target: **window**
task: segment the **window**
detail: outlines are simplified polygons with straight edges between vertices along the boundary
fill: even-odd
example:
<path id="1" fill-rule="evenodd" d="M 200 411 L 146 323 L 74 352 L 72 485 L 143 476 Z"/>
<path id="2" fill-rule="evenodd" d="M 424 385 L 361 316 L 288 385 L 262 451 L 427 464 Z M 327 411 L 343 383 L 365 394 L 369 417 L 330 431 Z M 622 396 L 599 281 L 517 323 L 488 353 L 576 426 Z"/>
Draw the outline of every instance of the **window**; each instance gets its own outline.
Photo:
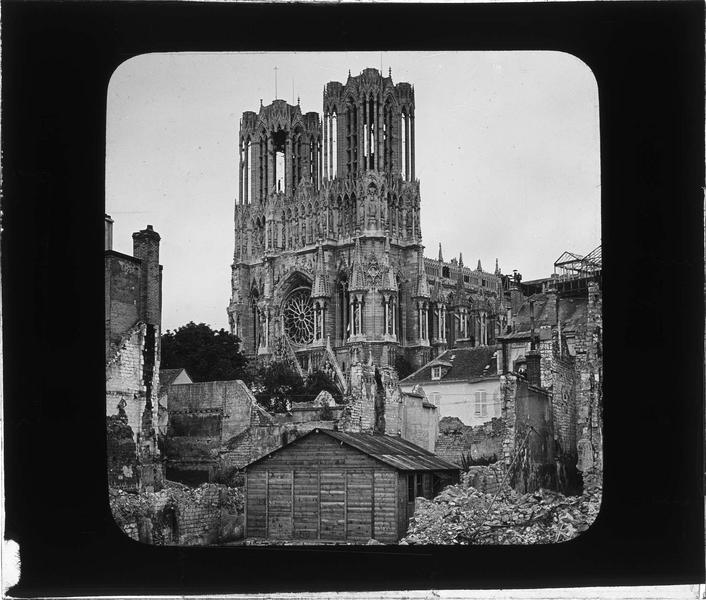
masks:
<path id="1" fill-rule="evenodd" d="M 487 406 L 486 391 L 476 391 L 475 394 L 475 408 L 474 413 L 476 417 L 487 417 Z"/>
<path id="2" fill-rule="evenodd" d="M 434 380 L 440 380 L 441 378 L 441 367 L 439 366 L 434 366 L 436 367 L 432 367 L 431 374 L 431 379 Z"/>
<path id="3" fill-rule="evenodd" d="M 408 475 L 408 502 L 413 502 L 415 497 L 415 476 L 413 473 Z"/>
<path id="4" fill-rule="evenodd" d="M 433 392 L 431 395 L 431 401 L 435 406 L 439 406 L 440 400 L 440 393 L 438 392 Z"/>
<path id="5" fill-rule="evenodd" d="M 463 280 L 465 283 L 469 283 L 470 281 L 470 277 L 469 275 L 465 275 L 463 276 Z"/>
<path id="6" fill-rule="evenodd" d="M 445 266 L 443 267 L 442 268 L 442 276 L 445 278 L 449 278 L 450 276 L 450 268 Z"/>
<path id="7" fill-rule="evenodd" d="M 421 473 L 419 473 L 416 477 L 416 496 L 419 497 L 423 497 L 424 495 L 423 481 L 423 477 Z"/>

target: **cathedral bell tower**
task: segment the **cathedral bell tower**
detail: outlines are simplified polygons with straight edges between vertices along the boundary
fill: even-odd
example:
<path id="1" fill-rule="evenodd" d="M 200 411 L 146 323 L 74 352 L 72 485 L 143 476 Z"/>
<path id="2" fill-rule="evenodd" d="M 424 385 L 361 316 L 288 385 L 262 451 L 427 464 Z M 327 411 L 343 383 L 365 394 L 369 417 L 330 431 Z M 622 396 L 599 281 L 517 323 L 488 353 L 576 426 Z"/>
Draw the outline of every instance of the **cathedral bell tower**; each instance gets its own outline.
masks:
<path id="1" fill-rule="evenodd" d="M 294 356 L 304 372 L 334 358 L 341 367 L 364 361 L 380 366 L 393 365 L 399 353 L 415 352 L 419 345 L 418 312 L 413 296 L 417 292 L 421 243 L 419 182 L 415 179 L 414 154 L 415 119 L 414 90 L 409 83 L 396 83 L 371 67 L 341 83 L 333 81 L 323 87 L 323 113 L 302 113 L 300 108 L 278 99 L 254 112 L 244 112 L 240 124 L 238 155 L 240 188 L 235 210 L 235 247 L 232 278 L 232 294 L 228 312 L 232 331 L 241 338 L 244 351 L 252 356 L 273 354 L 273 348 L 285 348 L 292 360 Z"/>

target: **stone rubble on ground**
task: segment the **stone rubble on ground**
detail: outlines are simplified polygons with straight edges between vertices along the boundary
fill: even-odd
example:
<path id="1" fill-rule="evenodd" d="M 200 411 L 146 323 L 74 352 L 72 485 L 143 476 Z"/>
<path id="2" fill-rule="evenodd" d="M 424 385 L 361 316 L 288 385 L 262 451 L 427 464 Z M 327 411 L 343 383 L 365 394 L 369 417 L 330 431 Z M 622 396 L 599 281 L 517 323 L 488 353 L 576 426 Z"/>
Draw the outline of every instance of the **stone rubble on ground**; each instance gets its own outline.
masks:
<path id="1" fill-rule="evenodd" d="M 595 519 L 600 509 L 602 490 L 600 486 L 591 487 L 580 496 L 565 496 L 560 493 L 545 489 L 522 495 L 507 487 L 496 494 L 486 494 L 469 485 L 466 477 L 462 483 L 447 487 L 433 500 L 417 498 L 414 516 L 411 520 L 407 536 L 399 543 L 416 544 L 530 544 L 555 543 L 572 539 L 589 528 Z"/>

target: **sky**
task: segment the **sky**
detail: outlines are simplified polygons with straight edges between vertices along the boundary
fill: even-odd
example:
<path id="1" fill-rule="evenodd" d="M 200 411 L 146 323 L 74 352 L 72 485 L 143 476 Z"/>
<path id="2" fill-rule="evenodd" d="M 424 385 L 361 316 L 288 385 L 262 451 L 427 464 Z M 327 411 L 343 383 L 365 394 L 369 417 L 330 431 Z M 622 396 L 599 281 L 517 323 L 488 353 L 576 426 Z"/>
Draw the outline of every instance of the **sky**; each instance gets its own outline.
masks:
<path id="1" fill-rule="evenodd" d="M 106 175 L 106 212 L 113 217 L 113 249 L 131 255 L 133 233 L 150 224 L 161 234 L 160 262 L 163 266 L 163 330 L 174 329 L 192 321 L 226 329 L 234 239 L 233 214 L 238 192 L 238 122 L 244 110 L 258 111 L 261 98 L 266 106 L 276 97 L 294 104 L 300 99 L 302 112 L 322 111 L 323 86 L 330 81 L 342 81 L 368 67 L 391 69 L 393 81 L 415 85 L 415 176 L 420 180 L 422 233 L 426 257 L 437 257 L 441 242 L 445 261 L 463 254 L 464 265 L 494 271 L 496 257 L 504 274 L 516 269 L 528 280 L 551 275 L 554 261 L 566 250 L 585 255 L 600 244 L 600 156 L 598 90 L 592 71 L 579 59 L 564 52 L 505 52 L 201 53 L 142 54 L 121 64 L 112 75 L 107 92 Z"/>

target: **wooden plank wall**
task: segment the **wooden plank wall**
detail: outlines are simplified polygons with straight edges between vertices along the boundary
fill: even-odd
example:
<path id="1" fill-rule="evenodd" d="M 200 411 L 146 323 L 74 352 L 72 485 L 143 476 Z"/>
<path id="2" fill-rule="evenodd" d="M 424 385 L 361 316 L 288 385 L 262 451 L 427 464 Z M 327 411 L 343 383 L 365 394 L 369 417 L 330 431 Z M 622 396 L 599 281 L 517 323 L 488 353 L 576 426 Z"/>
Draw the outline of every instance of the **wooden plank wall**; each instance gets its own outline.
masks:
<path id="1" fill-rule="evenodd" d="M 324 434 L 313 434 L 249 468 L 246 481 L 246 536 L 254 537 L 366 542 L 372 537 L 382 542 L 395 542 L 398 538 L 397 471 L 355 450 L 341 444 Z"/>

